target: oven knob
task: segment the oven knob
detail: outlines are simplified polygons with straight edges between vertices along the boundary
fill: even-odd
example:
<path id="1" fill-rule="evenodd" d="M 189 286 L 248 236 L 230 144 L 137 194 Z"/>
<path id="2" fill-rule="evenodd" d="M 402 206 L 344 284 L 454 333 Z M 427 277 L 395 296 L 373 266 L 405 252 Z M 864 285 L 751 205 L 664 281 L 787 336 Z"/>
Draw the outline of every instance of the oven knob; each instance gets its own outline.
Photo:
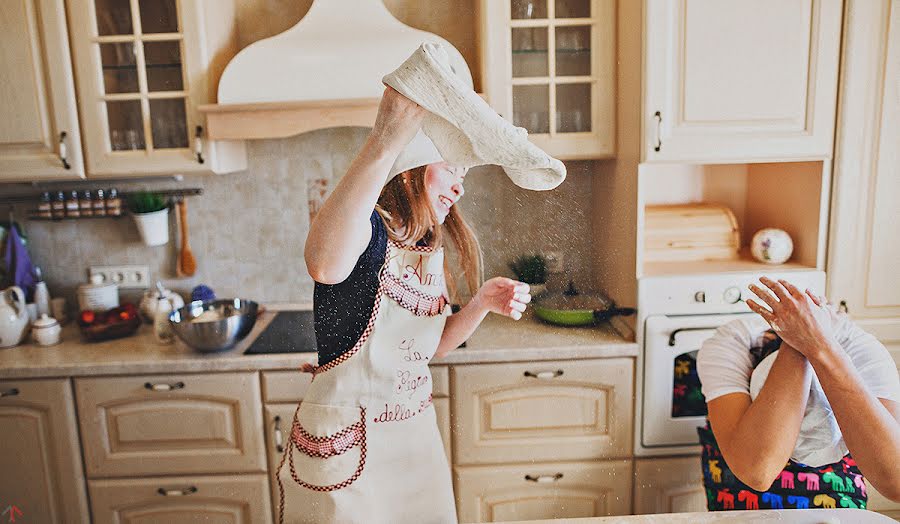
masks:
<path id="1" fill-rule="evenodd" d="M 704 303 L 706 300 L 705 292 L 701 291 L 699 291 L 695 293 L 694 298 L 695 302 L 700 303 Z"/>
<path id="2" fill-rule="evenodd" d="M 734 304 L 742 300 L 741 292 L 740 288 L 736 287 L 729 287 L 724 291 L 723 298 L 726 303 L 730 304 Z"/>

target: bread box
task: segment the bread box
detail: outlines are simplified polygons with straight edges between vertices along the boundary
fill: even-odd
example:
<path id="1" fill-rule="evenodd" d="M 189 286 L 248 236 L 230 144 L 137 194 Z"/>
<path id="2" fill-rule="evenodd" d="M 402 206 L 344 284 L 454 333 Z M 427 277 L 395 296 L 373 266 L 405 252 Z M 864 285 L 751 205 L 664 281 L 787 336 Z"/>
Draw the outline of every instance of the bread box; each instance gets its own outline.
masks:
<path id="1" fill-rule="evenodd" d="M 717 260 L 731 260 L 739 258 L 740 244 L 740 233 L 734 213 L 726 206 L 715 204 L 696 203 L 672 205 L 650 205 L 645 208 L 644 243 L 644 262 L 675 262 Z"/>

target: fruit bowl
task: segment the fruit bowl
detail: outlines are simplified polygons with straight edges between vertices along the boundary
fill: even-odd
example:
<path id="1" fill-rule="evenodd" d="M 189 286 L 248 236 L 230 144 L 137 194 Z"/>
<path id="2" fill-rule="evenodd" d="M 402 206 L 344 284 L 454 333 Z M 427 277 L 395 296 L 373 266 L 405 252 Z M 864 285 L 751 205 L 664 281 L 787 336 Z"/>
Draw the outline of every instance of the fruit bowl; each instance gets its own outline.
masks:
<path id="1" fill-rule="evenodd" d="M 129 336 L 135 333 L 142 323 L 135 304 L 127 303 L 103 312 L 97 312 L 88 310 L 82 311 L 79 315 L 78 322 L 83 338 L 88 341 L 95 342 L 115 339 Z"/>

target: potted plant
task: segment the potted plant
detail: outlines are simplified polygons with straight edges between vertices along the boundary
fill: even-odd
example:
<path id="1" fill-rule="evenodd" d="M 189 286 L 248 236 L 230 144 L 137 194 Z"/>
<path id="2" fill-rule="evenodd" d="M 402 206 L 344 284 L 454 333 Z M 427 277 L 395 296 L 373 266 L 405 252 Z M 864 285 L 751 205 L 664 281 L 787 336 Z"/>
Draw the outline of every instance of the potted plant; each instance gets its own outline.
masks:
<path id="1" fill-rule="evenodd" d="M 510 269 L 514 272 L 518 280 L 530 285 L 532 295 L 536 296 L 546 291 L 546 261 L 544 257 L 536 254 L 537 255 L 525 255 L 521 256 L 509 264 Z"/>
<path id="2" fill-rule="evenodd" d="M 134 218 L 139 232 L 144 243 L 148 246 L 156 246 L 168 243 L 169 239 L 168 204 L 165 198 L 157 193 L 143 191 L 129 195 L 127 199 L 128 207 Z"/>

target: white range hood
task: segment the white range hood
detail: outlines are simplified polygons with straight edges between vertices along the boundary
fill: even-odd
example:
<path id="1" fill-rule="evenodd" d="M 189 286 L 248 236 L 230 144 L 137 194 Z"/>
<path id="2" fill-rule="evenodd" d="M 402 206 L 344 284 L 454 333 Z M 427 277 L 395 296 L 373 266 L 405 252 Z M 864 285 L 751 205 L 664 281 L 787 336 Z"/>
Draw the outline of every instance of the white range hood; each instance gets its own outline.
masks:
<path id="1" fill-rule="evenodd" d="M 472 80 L 469 69 L 458 50 L 440 36 L 407 26 L 392 16 L 381 0 L 315 0 L 306 16 L 294 27 L 278 35 L 255 42 L 238 53 L 225 68 L 218 85 L 218 104 L 200 107 L 207 115 L 208 132 L 211 139 L 239 139 L 284 137 L 319 128 L 346 126 L 371 126 L 384 88 L 381 78 L 399 66 L 422 42 L 436 42 L 445 46 L 456 74 L 471 86 Z"/>

